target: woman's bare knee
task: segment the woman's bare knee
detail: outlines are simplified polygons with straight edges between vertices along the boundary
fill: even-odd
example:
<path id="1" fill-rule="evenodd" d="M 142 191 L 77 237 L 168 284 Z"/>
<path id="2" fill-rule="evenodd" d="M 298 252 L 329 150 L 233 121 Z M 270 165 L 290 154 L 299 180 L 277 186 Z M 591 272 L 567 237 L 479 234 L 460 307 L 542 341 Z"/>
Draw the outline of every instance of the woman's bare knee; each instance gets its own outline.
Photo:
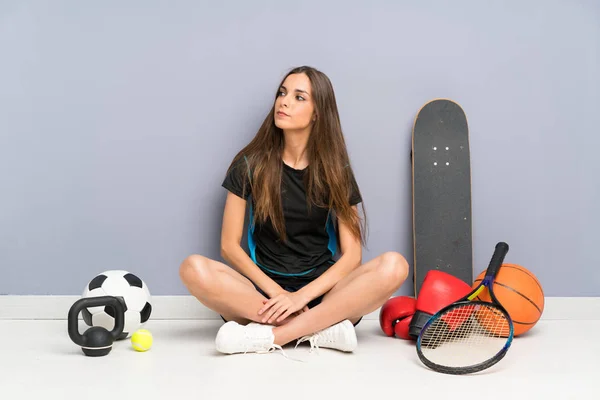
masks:
<path id="1" fill-rule="evenodd" d="M 408 261 L 399 253 L 395 252 L 387 252 L 382 254 L 378 274 L 381 277 L 383 281 L 390 284 L 394 290 L 398 288 L 407 279 L 409 271 Z"/>
<path id="2" fill-rule="evenodd" d="M 211 273 L 210 268 L 210 260 L 204 256 L 198 255 L 190 255 L 181 263 L 179 271 L 180 277 L 183 283 L 188 287 L 192 286 L 196 287 L 200 286 L 202 287 L 206 285 L 210 282 L 210 277 Z"/>

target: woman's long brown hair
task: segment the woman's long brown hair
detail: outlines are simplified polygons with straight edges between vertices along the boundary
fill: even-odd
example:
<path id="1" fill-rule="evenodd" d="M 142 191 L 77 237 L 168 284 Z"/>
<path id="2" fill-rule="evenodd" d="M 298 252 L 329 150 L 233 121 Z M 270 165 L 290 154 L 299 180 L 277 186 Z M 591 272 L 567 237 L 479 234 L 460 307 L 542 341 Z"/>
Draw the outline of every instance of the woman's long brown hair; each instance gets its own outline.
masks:
<path id="1" fill-rule="evenodd" d="M 365 243 L 366 214 L 362 203 L 363 219 L 354 211 L 349 202 L 352 191 L 360 192 L 358 187 L 353 187 L 352 170 L 342 130 L 333 87 L 328 77 L 323 73 L 311 67 L 303 66 L 290 70 L 282 80 L 278 89 L 289 75 L 303 73 L 307 75 L 311 83 L 313 100 L 317 117 L 312 129 L 307 145 L 308 164 L 305 183 L 309 210 L 312 205 L 327 208 L 333 218 L 346 223 L 355 238 Z M 233 168 L 241 163 L 244 167 L 234 171 L 249 174 L 245 164 L 248 162 L 252 176 L 250 182 L 252 195 L 255 205 L 254 222 L 264 223 L 269 220 L 283 241 L 286 237 L 281 198 L 282 154 L 284 147 L 284 133 L 274 122 L 274 104 L 254 138 L 234 158 L 229 168 Z"/>

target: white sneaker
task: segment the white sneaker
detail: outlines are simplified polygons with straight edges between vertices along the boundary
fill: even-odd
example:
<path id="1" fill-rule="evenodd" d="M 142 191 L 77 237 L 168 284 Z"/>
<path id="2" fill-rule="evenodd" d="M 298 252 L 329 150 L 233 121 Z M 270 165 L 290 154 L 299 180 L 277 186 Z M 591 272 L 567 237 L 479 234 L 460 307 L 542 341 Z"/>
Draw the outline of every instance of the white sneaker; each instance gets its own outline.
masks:
<path id="1" fill-rule="evenodd" d="M 301 343 L 308 340 L 311 346 L 311 352 L 313 348 L 325 347 L 346 352 L 352 352 L 357 346 L 357 339 L 355 330 L 353 325 L 349 320 L 345 320 L 313 334 L 299 338 L 296 346 Z"/>
<path id="2" fill-rule="evenodd" d="M 234 321 L 229 321 L 220 328 L 215 339 L 216 348 L 219 352 L 228 354 L 254 352 L 258 353 L 269 352 L 275 349 L 281 349 L 281 347 L 274 344 L 274 335 L 272 331 L 273 326 L 251 322 L 247 325 L 241 325 Z"/>

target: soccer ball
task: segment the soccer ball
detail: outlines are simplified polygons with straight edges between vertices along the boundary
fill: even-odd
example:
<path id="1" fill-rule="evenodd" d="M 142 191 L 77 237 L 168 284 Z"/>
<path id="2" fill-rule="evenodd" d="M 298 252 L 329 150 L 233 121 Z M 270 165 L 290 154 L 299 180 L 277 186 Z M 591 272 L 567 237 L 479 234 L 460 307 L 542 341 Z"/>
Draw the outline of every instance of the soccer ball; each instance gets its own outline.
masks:
<path id="1" fill-rule="evenodd" d="M 150 317 L 152 309 L 151 300 L 151 296 L 147 286 L 139 277 L 127 271 L 119 270 L 110 270 L 101 273 L 95 277 L 89 282 L 84 291 L 82 297 L 113 296 L 122 298 L 125 310 L 124 327 L 122 334 L 116 340 L 125 339 L 147 322 Z M 82 317 L 86 324 L 90 326 L 101 326 L 111 331 L 114 327 L 114 310 L 110 307 L 98 306 L 100 307 L 90 307 L 82 310 Z"/>

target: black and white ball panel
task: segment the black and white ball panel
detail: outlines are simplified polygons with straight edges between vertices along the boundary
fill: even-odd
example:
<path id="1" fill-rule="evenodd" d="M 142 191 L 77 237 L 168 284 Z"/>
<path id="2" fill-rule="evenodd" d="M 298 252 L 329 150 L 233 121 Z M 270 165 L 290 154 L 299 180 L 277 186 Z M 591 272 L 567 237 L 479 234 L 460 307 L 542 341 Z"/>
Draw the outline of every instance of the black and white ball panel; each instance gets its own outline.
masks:
<path id="1" fill-rule="evenodd" d="M 89 283 L 83 293 L 83 297 L 105 296 L 105 295 L 121 297 L 125 306 L 125 325 L 123 333 L 119 338 L 123 339 L 128 337 L 136 330 L 142 327 L 143 324 L 149 320 L 152 311 L 151 296 L 147 286 L 139 277 L 129 272 L 120 270 L 110 270 L 102 273 L 93 278 Z M 82 316 L 85 322 L 90 326 L 102 326 L 107 329 L 112 330 L 114 326 L 114 310 L 110 307 L 101 307 L 91 307 L 82 311 Z"/>

